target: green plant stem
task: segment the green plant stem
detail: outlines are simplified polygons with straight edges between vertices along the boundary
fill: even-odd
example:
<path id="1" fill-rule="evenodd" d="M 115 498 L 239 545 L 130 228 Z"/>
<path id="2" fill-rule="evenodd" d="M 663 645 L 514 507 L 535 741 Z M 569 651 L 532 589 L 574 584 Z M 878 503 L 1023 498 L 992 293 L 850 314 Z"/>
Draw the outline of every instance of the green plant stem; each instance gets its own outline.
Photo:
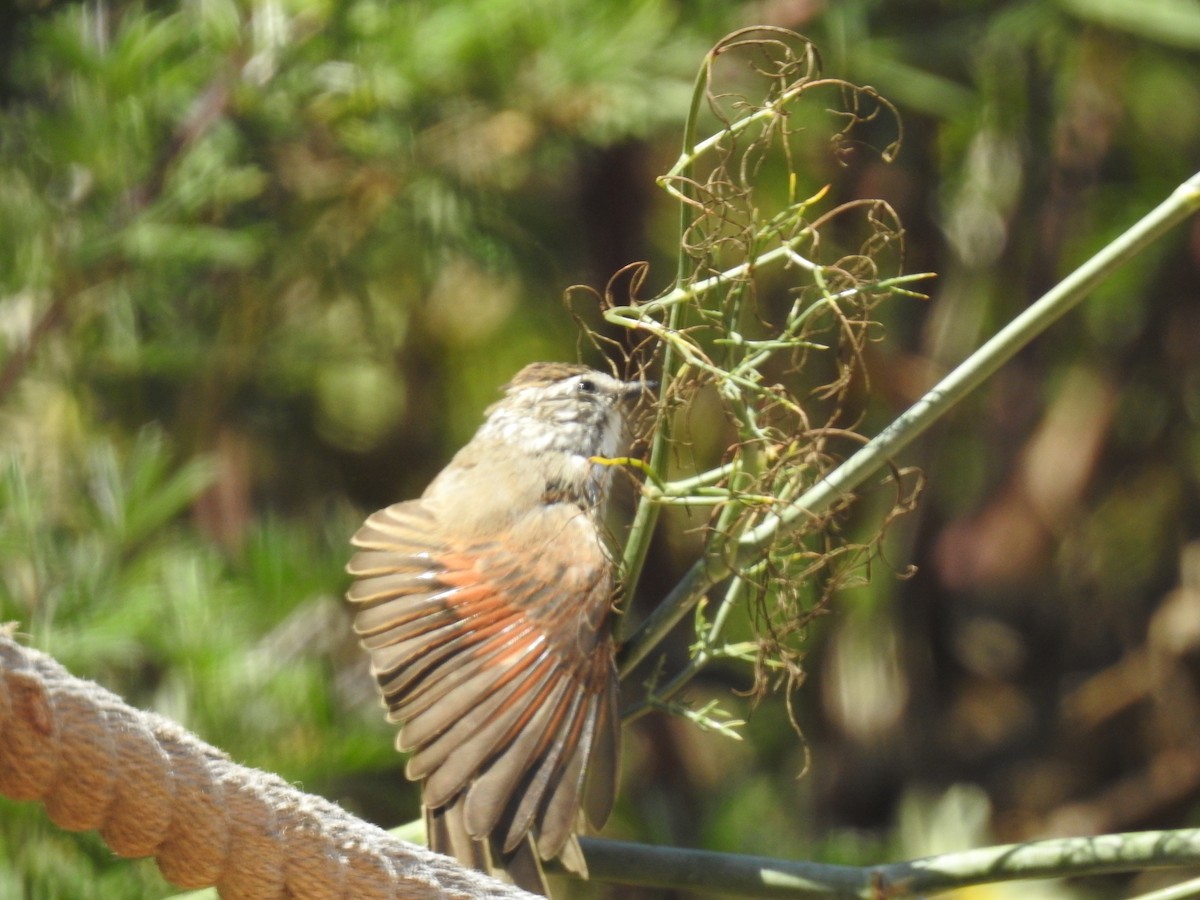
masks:
<path id="1" fill-rule="evenodd" d="M 955 852 L 903 862 L 857 867 L 659 846 L 589 837 L 579 838 L 591 881 L 731 894 L 743 897 L 848 898 L 909 897 L 981 884 L 1028 879 L 1057 878 L 1200 864 L 1200 828 L 1044 840 Z M 1200 879 L 1144 895 L 1137 900 L 1183 900 L 1200 890 Z M 423 843 L 420 821 L 392 830 L 397 837 Z M 174 900 L 216 900 L 215 888 L 175 895 Z"/>
<path id="2" fill-rule="evenodd" d="M 639 501 L 623 551 L 621 564 L 622 586 L 626 608 L 636 591 L 661 506 L 642 497 Z M 675 367 L 675 351 L 671 343 L 663 341 L 662 375 L 659 390 L 659 421 L 651 440 L 648 464 L 653 472 L 665 473 L 670 443 L 670 413 L 667 402 Z M 700 113 L 706 92 L 713 57 L 711 50 L 696 76 L 690 107 L 685 121 L 682 156 L 687 156 L 696 141 Z M 675 283 L 672 293 L 678 292 L 690 276 L 685 236 L 690 223 L 689 215 L 690 203 L 680 203 L 679 224 L 679 252 Z M 617 626 L 618 641 L 624 641 L 632 631 L 631 620 L 623 616 Z M 680 306 L 676 303 L 667 314 L 666 325 L 672 332 L 677 330 Z M 684 189 L 687 200 L 693 191 L 689 184 Z M 690 177 L 691 163 L 683 167 Z"/>
<path id="3" fill-rule="evenodd" d="M 702 643 L 694 653 L 688 664 L 667 683 L 623 712 L 621 721 L 628 722 L 635 720 L 678 694 L 715 656 L 714 650 L 720 637 L 731 610 L 741 601 L 747 590 L 747 584 L 744 579 L 734 578 L 730 582 Z"/>
<path id="4" fill-rule="evenodd" d="M 779 117 L 786 106 L 805 93 L 824 87 L 845 88 L 846 83 L 838 79 L 805 80 L 782 92 L 772 101 L 758 110 L 734 121 L 718 132 L 691 147 L 690 152 L 686 149 L 669 171 L 658 179 L 660 185 L 671 194 L 682 198 L 682 193 L 673 187 L 672 182 L 683 176 L 688 176 L 695 162 L 706 153 L 719 146 L 721 142 L 746 130 L 755 124 Z"/>
<path id="5" fill-rule="evenodd" d="M 840 496 L 855 489 L 1020 351 L 1075 306 L 1113 272 L 1200 208 L 1200 172 L 1179 186 L 1170 196 L 1115 240 L 1111 242 L 1015 318 L 879 434 L 804 495 L 742 536 L 739 549 L 745 558 L 756 559 L 777 537 L 816 515 L 829 509 Z"/>
<path id="6" fill-rule="evenodd" d="M 685 497 L 690 493 L 710 486 L 728 476 L 734 469 L 734 464 L 726 463 L 705 472 L 674 481 L 655 486 L 649 485 L 653 492 L 652 496 L 656 499 L 667 497 Z"/>
<path id="7" fill-rule="evenodd" d="M 1200 865 L 1200 828 L 1042 840 L 949 853 L 909 861 L 859 867 L 658 846 L 590 837 L 579 838 L 592 881 L 687 889 L 698 892 L 729 893 L 744 897 L 824 898 L 901 898 L 981 884 L 1026 879 L 1058 878 L 1157 868 Z M 1200 892 L 1200 880 L 1192 880 L 1137 898 L 1141 900 L 1183 900 Z M 424 844 L 423 821 L 418 820 L 390 831 L 395 837 Z M 215 888 L 175 895 L 175 900 L 205 900 L 216 897 Z"/>
<path id="8" fill-rule="evenodd" d="M 756 268 L 782 260 L 794 260 L 798 256 L 794 249 L 810 238 L 810 231 L 806 229 L 779 246 L 763 253 L 752 261 L 739 264 L 717 274 L 688 284 L 684 281 L 678 281 L 670 291 L 656 298 L 634 306 L 616 307 L 607 311 L 604 316 L 607 321 L 627 327 L 636 327 L 637 322 L 665 310 L 672 310 L 715 289 L 744 277 Z M 860 287 L 841 292 L 847 296 L 857 293 L 864 289 Z"/>
<path id="9" fill-rule="evenodd" d="M 623 676 L 640 663 L 690 609 L 714 585 L 734 572 L 736 567 L 759 561 L 773 542 L 824 512 L 886 465 L 888 460 L 918 437 L 1013 356 L 1085 298 L 1103 280 L 1200 208 L 1200 171 L 1179 186 L 1163 202 L 1059 283 L 1006 326 L 879 434 L 809 490 L 738 538 L 737 559 L 731 562 L 708 555 L 695 563 L 622 648 L 619 665 Z"/>
<path id="10" fill-rule="evenodd" d="M 732 573 L 732 569 L 726 561 L 705 556 L 693 564 L 666 597 L 622 647 L 618 657 L 619 671 L 622 678 L 626 677 L 653 649 L 711 587 Z"/>
<path id="11" fill-rule="evenodd" d="M 1055 878 L 1200 864 L 1200 828 L 1043 840 L 950 853 L 905 862 L 859 867 L 834 865 L 733 854 L 659 847 L 591 838 L 580 839 L 591 880 L 755 897 L 826 898 L 832 897 L 891 898 L 918 896 L 967 886 L 1013 880 Z"/>

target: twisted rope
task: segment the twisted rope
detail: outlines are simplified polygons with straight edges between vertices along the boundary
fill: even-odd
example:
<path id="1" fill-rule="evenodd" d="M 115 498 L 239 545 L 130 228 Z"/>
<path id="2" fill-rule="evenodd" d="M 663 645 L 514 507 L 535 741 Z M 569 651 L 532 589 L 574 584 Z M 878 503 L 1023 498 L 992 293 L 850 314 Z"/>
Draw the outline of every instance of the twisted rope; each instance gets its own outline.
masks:
<path id="1" fill-rule="evenodd" d="M 532 895 L 462 867 L 452 859 L 393 837 L 326 800 L 299 791 L 274 775 L 238 765 L 167 718 L 134 709 L 97 684 L 74 677 L 52 658 L 14 642 L 11 627 L 0 631 L 0 793 L 17 801 L 41 801 L 54 824 L 71 831 L 96 830 L 115 853 L 126 858 L 153 856 L 166 880 L 182 888 L 216 887 L 223 898 L 266 900 L 277 898 L 388 898 L 432 898 L 518 900 Z"/>

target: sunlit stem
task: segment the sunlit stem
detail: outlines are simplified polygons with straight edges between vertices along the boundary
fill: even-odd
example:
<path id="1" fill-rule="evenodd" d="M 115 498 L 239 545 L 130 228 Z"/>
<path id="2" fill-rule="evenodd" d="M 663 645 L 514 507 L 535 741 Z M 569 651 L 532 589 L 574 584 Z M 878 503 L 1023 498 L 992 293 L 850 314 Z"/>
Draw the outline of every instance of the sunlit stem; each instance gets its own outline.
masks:
<path id="1" fill-rule="evenodd" d="M 738 464 L 734 461 L 717 467 L 702 473 L 686 478 L 664 483 L 660 487 L 665 496 L 682 496 L 696 489 L 716 483 L 730 474 Z"/>
<path id="2" fill-rule="evenodd" d="M 1011 322 L 916 403 L 845 462 L 779 512 L 770 515 L 738 538 L 738 561 L 745 565 L 762 559 L 774 540 L 826 511 L 886 465 L 891 457 L 908 445 L 1013 356 L 1085 298 L 1103 280 L 1200 208 L 1200 171 L 1178 187 L 1166 200 L 1101 250 Z M 710 588 L 733 573 L 735 567 L 729 559 L 710 552 L 693 565 L 621 650 L 620 667 L 623 675 L 639 664 Z M 717 535 L 716 542 L 724 542 L 724 536 Z"/>
<path id="3" fill-rule="evenodd" d="M 615 307 L 606 311 L 604 317 L 610 323 L 632 328 L 631 321 L 643 320 L 687 302 L 698 299 L 711 291 L 741 279 L 751 271 L 776 262 L 789 260 L 795 262 L 798 256 L 793 249 L 806 238 L 801 234 L 782 245 L 765 252 L 753 260 L 732 267 L 717 274 L 674 289 L 659 297 L 634 306 Z M 881 292 L 894 290 L 902 285 L 934 277 L 933 273 L 914 273 L 857 285 L 826 295 L 828 300 L 841 301 L 869 292 Z M 809 272 L 821 269 L 810 262 Z"/>
<path id="4" fill-rule="evenodd" d="M 613 308 L 605 312 L 606 320 L 618 324 L 625 324 L 620 320 L 645 318 L 665 311 L 703 296 L 709 292 L 742 278 L 755 268 L 789 258 L 789 254 L 794 254 L 796 248 L 810 237 L 807 229 L 778 247 L 765 252 L 756 258 L 709 277 L 689 283 L 680 283 L 662 296 L 634 306 Z M 860 289 L 850 289 L 846 296 L 851 296 Z"/>
<path id="5" fill-rule="evenodd" d="M 685 143 L 684 151 L 669 171 L 658 178 L 659 185 L 669 193 L 686 203 L 690 199 L 675 186 L 675 182 L 681 180 L 684 185 L 690 184 L 687 178 L 695 162 L 730 137 L 737 135 L 754 125 L 779 116 L 781 109 L 806 92 L 819 87 L 831 85 L 843 86 L 842 82 L 832 79 L 819 79 L 808 81 L 802 81 L 782 92 L 773 101 L 759 109 L 731 123 L 723 129 L 698 143 Z M 711 60 L 702 70 L 706 79 Z"/>
<path id="6" fill-rule="evenodd" d="M 579 840 L 592 879 L 656 887 L 693 889 L 699 883 L 708 891 L 744 897 L 805 898 L 861 898 L 865 900 L 927 896 L 958 888 L 1022 879 L 1060 878 L 1153 868 L 1196 866 L 1200 859 L 1200 828 L 1180 830 L 1047 839 L 947 853 L 918 859 L 861 867 L 642 845 L 584 837 Z M 1030 886 L 1020 893 L 1035 897 L 1038 891 Z"/>
<path id="7" fill-rule="evenodd" d="M 1023 348 L 1085 298 L 1106 277 L 1200 207 L 1200 172 L 1175 190 L 1171 196 L 1021 313 L 866 445 L 790 505 L 769 516 L 739 539 L 739 555 L 744 559 L 757 559 L 782 533 L 823 512 L 886 465 L 893 456 L 907 446 Z"/>

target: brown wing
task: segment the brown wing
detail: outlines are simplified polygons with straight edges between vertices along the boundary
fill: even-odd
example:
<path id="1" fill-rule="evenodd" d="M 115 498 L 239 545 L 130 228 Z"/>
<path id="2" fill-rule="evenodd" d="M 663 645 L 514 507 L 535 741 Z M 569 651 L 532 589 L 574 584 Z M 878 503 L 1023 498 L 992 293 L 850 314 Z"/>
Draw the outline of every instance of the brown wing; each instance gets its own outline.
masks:
<path id="1" fill-rule="evenodd" d="M 542 860 L 558 855 L 576 829 L 581 806 L 592 826 L 600 827 L 612 811 L 618 750 L 617 687 L 611 640 L 605 622 L 611 595 L 611 567 L 600 547 L 580 546 L 578 508 L 544 508 L 535 530 L 515 528 L 510 543 L 483 540 L 457 547 L 444 538 L 435 516 L 421 500 L 395 505 L 372 515 L 351 541 L 360 549 L 347 568 L 356 579 L 347 596 L 356 607 L 355 628 L 370 656 L 391 720 L 403 723 L 396 745 L 412 753 L 407 766 L 408 777 L 422 780 L 432 846 L 480 869 L 499 864 L 515 877 L 531 863 L 522 857 L 531 840 Z"/>

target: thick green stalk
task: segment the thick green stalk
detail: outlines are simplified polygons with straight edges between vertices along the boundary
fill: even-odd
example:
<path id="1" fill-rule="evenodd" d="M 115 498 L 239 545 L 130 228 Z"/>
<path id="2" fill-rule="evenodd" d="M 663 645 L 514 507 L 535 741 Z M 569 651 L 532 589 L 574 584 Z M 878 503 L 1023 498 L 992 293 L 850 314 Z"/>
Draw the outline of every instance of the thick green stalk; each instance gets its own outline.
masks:
<path id="1" fill-rule="evenodd" d="M 1200 864 L 1200 828 L 1044 840 L 956 852 L 904 862 L 858 867 L 652 846 L 590 838 L 580 839 L 591 880 L 737 895 L 741 897 L 842 898 L 914 897 L 974 885 L 1026 879 L 1056 878 Z"/>
<path id="2" fill-rule="evenodd" d="M 814 515 L 820 515 L 886 465 L 890 459 L 917 438 L 1012 357 L 1084 299 L 1102 281 L 1200 208 L 1200 171 L 1178 187 L 1162 203 L 1064 279 L 1006 326 L 879 434 L 809 490 L 739 537 L 737 563 L 745 566 L 762 559 L 770 545 L 782 535 L 799 528 Z M 625 675 L 647 655 L 710 588 L 735 570 L 729 562 L 709 556 L 696 562 L 622 649 L 620 666 Z"/>
<path id="3" fill-rule="evenodd" d="M 740 550 L 742 560 L 755 560 L 780 536 L 832 507 L 840 497 L 854 490 L 1020 351 L 1075 306 L 1113 272 L 1200 208 L 1200 172 L 1179 186 L 1167 199 L 1064 279 L 1002 329 L 878 435 L 809 491 L 740 537 Z"/>

